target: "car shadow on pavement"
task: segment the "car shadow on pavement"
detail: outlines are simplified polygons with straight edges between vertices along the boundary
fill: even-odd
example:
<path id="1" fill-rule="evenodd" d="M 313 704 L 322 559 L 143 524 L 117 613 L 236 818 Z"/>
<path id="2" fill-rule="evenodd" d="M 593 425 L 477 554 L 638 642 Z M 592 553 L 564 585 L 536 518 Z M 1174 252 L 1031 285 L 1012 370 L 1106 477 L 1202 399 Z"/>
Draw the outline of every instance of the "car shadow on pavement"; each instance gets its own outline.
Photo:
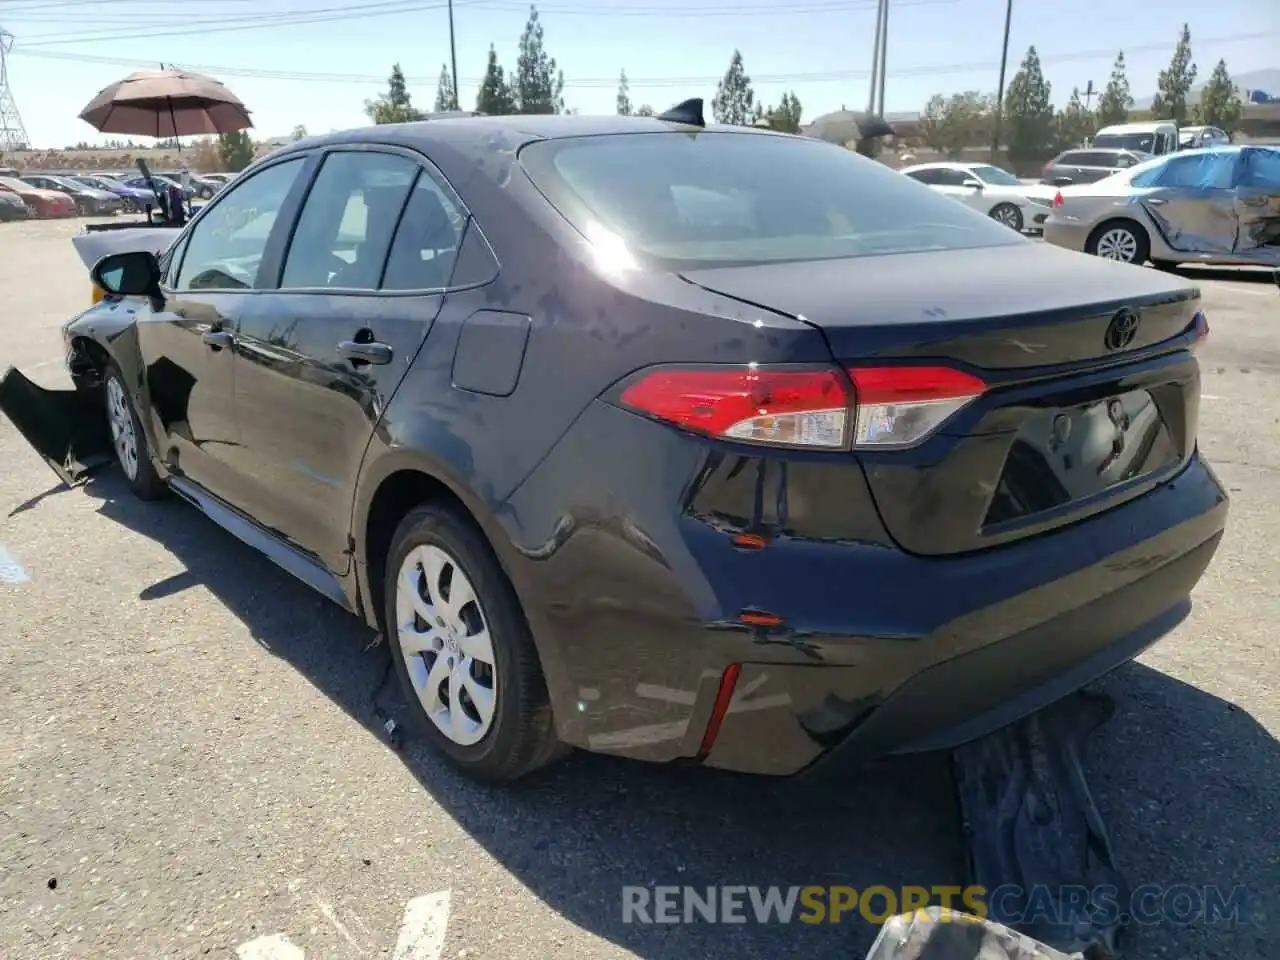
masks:
<path id="1" fill-rule="evenodd" d="M 947 757 L 936 755 L 898 760 L 839 777 L 782 781 L 728 775 L 695 768 L 666 768 L 579 753 L 506 789 L 476 786 L 448 768 L 422 741 L 409 736 L 397 754 L 434 800 L 523 884 L 566 920 L 645 958 L 862 957 L 877 929 L 854 912 L 832 924 L 624 924 L 623 886 L 848 885 L 854 888 L 957 885 L 963 882 L 964 855 Z M 1280 915 L 1263 916 L 1264 904 L 1280 902 L 1276 824 L 1280 807 L 1280 753 L 1275 740 L 1246 711 L 1136 663 L 1115 673 L 1102 684 L 1118 700 L 1120 712 L 1094 739 L 1089 766 L 1123 868 L 1133 884 L 1247 887 L 1242 922 L 1139 928 L 1136 955 L 1259 957 L 1280 955 Z M 387 743 L 379 710 L 403 723 L 406 710 L 382 646 L 371 647 L 372 631 L 177 500 L 148 504 L 135 501 L 114 470 L 90 481 L 84 492 L 100 501 L 99 513 L 161 544 L 183 563 L 186 571 L 144 589 L 141 599 L 155 599 L 200 584 L 217 597 L 267 651 L 284 660 L 374 736 Z"/>
<path id="2" fill-rule="evenodd" d="M 1259 267 L 1241 268 L 1229 268 L 1203 267 L 1195 265 L 1178 265 L 1171 270 L 1177 275 L 1192 281 L 1214 281 L 1240 283 L 1253 283 L 1269 286 L 1280 286 L 1280 268 Z"/>

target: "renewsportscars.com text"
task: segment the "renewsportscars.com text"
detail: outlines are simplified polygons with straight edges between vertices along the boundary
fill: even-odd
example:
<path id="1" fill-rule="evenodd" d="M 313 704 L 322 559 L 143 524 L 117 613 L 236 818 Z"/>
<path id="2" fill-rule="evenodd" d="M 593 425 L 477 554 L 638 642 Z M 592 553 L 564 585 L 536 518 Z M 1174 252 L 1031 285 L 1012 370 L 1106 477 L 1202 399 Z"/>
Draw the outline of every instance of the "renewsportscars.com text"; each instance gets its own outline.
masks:
<path id="1" fill-rule="evenodd" d="M 1027 890 L 1009 885 L 989 891 L 980 886 L 888 887 L 809 886 L 769 887 L 738 885 L 703 887 L 657 885 L 622 887 L 622 922 L 636 924 L 740 924 L 833 923 L 862 921 L 878 925 L 897 915 L 909 913 L 934 905 L 983 919 L 993 911 L 1005 922 L 1062 921 L 1088 903 L 1099 922 L 1120 920 L 1144 925 L 1168 922 L 1183 926 L 1194 922 L 1233 922 L 1238 920 L 1245 892 L 1240 886 L 1227 891 L 1213 887 L 1143 885 L 1123 899 L 1115 887 L 1034 887 Z"/>

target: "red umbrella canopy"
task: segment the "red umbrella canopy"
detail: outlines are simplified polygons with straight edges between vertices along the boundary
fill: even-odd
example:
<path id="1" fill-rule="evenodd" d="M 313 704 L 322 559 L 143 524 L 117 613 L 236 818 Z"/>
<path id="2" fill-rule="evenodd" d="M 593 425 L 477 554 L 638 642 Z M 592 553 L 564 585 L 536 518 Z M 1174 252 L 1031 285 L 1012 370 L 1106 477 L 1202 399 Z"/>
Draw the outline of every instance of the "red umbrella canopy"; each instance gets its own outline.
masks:
<path id="1" fill-rule="evenodd" d="M 228 133 L 253 127 L 249 112 L 241 101 L 220 82 L 204 75 L 175 69 L 137 72 L 102 90 L 78 116 L 100 132 L 161 138 Z"/>

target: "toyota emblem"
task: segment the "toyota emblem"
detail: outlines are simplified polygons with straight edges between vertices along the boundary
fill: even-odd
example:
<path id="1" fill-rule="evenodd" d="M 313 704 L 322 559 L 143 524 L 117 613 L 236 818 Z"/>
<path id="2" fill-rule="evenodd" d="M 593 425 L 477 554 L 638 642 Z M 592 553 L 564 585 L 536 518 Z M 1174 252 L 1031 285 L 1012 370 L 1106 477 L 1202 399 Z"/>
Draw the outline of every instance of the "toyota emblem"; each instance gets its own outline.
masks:
<path id="1" fill-rule="evenodd" d="M 1104 342 L 1107 349 L 1112 351 L 1121 350 L 1129 346 L 1135 339 L 1139 323 L 1139 316 L 1133 309 L 1125 308 L 1118 312 L 1112 319 L 1105 333 Z"/>

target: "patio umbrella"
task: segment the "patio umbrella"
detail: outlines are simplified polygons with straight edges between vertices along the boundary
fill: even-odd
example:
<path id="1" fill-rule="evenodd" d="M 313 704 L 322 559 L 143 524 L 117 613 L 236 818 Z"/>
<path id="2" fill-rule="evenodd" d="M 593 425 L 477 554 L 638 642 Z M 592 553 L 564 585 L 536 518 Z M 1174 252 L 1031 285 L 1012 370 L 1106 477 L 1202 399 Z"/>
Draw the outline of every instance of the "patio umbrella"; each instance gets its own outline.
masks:
<path id="1" fill-rule="evenodd" d="M 135 73 L 103 89 L 78 115 L 100 132 L 161 138 L 228 133 L 253 127 L 249 112 L 241 101 L 218 81 L 200 74 L 170 68 Z"/>
<path id="2" fill-rule="evenodd" d="M 801 130 L 803 135 L 831 143 L 844 145 L 849 143 L 893 135 L 893 129 L 882 117 L 868 113 L 856 111 L 840 110 L 820 116 Z"/>

